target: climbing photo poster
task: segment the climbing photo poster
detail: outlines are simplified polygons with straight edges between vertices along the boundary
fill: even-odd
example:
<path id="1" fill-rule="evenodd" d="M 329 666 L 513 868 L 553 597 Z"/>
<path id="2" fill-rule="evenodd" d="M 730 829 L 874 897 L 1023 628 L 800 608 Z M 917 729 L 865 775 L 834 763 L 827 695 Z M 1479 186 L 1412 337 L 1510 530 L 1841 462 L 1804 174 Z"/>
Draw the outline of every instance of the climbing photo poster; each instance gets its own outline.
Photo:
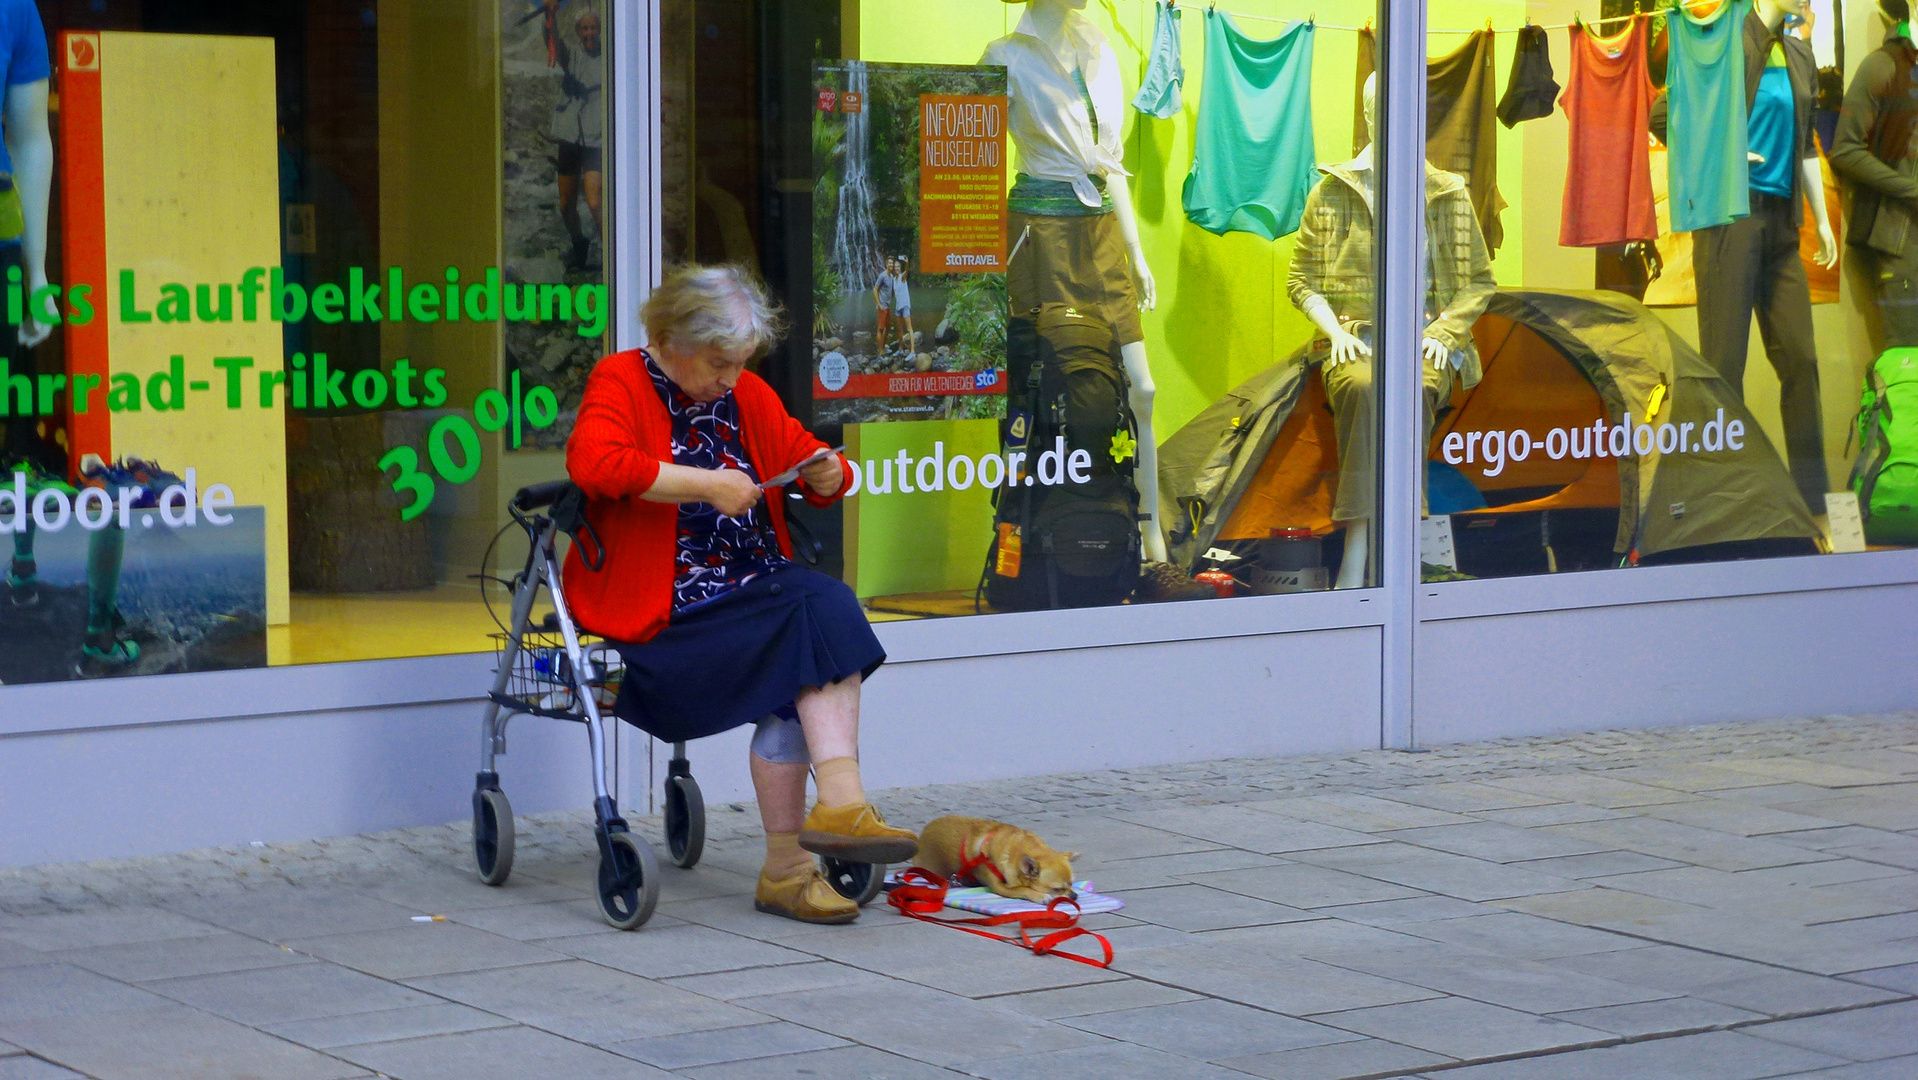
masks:
<path id="1" fill-rule="evenodd" d="M 1006 402 L 1006 78 L 1003 68 L 835 61 L 814 67 L 813 389 L 815 425 L 1001 418 Z"/>

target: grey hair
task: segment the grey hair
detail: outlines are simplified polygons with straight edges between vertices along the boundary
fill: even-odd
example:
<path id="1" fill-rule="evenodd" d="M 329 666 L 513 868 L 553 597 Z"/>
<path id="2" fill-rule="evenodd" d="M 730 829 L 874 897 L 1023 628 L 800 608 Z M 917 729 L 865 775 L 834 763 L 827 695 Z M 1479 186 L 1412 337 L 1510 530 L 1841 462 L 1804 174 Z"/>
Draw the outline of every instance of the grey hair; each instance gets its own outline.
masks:
<path id="1" fill-rule="evenodd" d="M 727 354 L 749 351 L 755 359 L 766 354 L 785 333 L 781 310 L 753 271 L 739 264 L 711 265 L 685 264 L 671 268 L 642 306 L 641 317 L 652 345 L 675 352 L 691 352 L 710 347 Z"/>

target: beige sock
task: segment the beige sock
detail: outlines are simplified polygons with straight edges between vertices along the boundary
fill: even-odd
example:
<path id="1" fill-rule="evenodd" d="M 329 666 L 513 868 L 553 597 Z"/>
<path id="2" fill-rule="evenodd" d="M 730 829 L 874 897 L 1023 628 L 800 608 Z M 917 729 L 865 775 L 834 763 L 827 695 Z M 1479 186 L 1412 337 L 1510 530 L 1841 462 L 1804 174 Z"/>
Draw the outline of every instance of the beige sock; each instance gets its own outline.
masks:
<path id="1" fill-rule="evenodd" d="M 819 803 L 829 807 L 836 807 L 861 804 L 866 801 L 860 776 L 859 762 L 856 758 L 847 756 L 815 763 L 814 770 Z"/>
<path id="2" fill-rule="evenodd" d="M 768 878 L 776 881 L 785 880 L 798 876 L 814 865 L 814 856 L 799 847 L 797 832 L 781 833 L 768 832 L 766 836 L 766 849 L 765 872 Z"/>

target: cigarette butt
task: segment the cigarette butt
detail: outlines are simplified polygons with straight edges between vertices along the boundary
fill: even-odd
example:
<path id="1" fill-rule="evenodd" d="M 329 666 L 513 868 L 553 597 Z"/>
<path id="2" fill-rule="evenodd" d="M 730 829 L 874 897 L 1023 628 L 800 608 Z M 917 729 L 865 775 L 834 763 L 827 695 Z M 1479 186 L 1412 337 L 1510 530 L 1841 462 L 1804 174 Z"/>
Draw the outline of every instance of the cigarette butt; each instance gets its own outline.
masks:
<path id="1" fill-rule="evenodd" d="M 423 923 L 442 922 L 447 921 L 445 916 L 439 915 L 424 915 L 412 917 L 412 921 L 416 923 Z"/>

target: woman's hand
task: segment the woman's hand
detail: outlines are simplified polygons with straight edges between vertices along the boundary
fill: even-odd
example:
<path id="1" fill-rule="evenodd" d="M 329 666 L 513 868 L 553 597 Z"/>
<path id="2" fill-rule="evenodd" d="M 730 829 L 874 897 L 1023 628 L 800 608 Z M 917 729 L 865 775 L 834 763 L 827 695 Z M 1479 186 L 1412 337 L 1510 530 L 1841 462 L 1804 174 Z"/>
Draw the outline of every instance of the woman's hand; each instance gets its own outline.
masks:
<path id="1" fill-rule="evenodd" d="M 838 455 L 833 455 L 800 469 L 800 474 L 810 488 L 822 497 L 830 497 L 838 492 L 844 482 L 844 475 Z"/>
<path id="2" fill-rule="evenodd" d="M 757 505 L 763 495 L 763 490 L 746 473 L 731 469 L 705 470 L 705 491 L 703 500 L 727 517 L 741 517 Z"/>

